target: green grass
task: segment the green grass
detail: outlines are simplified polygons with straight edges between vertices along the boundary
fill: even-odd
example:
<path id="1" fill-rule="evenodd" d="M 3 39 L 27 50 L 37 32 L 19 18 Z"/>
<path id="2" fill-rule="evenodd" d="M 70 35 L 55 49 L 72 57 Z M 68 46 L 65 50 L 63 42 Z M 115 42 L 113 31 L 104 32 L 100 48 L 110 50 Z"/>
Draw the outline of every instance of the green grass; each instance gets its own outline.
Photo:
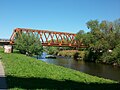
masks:
<path id="1" fill-rule="evenodd" d="M 2 58 L 2 61 L 4 66 L 7 79 L 8 89 L 24 89 L 22 90 L 29 89 L 54 89 L 61 90 L 65 89 L 70 90 L 75 90 L 79 89 L 86 90 L 100 90 L 107 89 L 112 90 L 120 88 L 120 86 L 118 82 L 106 79 L 95 77 L 97 76 L 92 76 L 81 72 L 66 68 L 62 67 L 63 66 L 58 66 L 46 63 L 42 61 L 29 57 L 26 56 L 21 54 L 16 53 L 6 54 L 3 53 L 3 50 L 0 49 L 0 54 Z"/>

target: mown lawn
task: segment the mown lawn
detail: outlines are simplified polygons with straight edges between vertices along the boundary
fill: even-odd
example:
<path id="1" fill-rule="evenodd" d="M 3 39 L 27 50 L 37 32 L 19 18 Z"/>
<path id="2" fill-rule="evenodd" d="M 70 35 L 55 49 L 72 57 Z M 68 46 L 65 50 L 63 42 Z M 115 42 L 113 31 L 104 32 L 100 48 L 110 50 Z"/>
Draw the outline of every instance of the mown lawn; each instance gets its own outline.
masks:
<path id="1" fill-rule="evenodd" d="M 81 72 L 66 68 L 62 67 L 63 66 L 58 66 L 46 63 L 42 61 L 38 60 L 34 58 L 28 57 L 24 55 L 16 53 L 6 54 L 3 53 L 3 50 L 0 49 L 0 54 L 2 58 L 2 61 L 4 66 L 7 79 L 8 89 L 24 89 L 22 90 L 31 89 L 47 89 L 64 90 L 64 89 L 71 90 L 102 90 L 104 89 L 109 90 L 107 89 L 112 90 L 118 89 L 120 88 L 120 84 L 118 82 L 101 78 L 95 77 L 97 76 L 92 76 Z"/>

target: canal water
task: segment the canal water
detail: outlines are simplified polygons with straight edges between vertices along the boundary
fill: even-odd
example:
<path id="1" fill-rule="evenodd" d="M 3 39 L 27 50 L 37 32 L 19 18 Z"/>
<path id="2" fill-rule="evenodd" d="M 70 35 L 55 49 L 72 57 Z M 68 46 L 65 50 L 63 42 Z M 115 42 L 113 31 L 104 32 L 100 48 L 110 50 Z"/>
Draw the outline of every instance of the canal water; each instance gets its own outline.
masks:
<path id="1" fill-rule="evenodd" d="M 101 77 L 108 79 L 117 80 L 115 81 L 120 81 L 120 68 L 116 67 L 116 66 L 101 64 L 99 64 L 91 62 L 78 61 L 68 57 L 58 57 L 55 59 L 49 59 L 45 58 L 46 54 L 47 53 L 43 53 L 42 57 L 39 59 L 45 62 L 61 66 L 69 68 L 83 72 L 88 74 L 96 76 Z"/>

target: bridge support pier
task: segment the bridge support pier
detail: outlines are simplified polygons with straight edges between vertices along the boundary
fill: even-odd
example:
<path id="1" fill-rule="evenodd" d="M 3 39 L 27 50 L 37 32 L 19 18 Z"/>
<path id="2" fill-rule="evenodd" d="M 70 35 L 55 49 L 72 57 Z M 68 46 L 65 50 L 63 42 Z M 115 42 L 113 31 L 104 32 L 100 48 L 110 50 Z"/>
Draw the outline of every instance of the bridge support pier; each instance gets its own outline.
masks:
<path id="1" fill-rule="evenodd" d="M 13 51 L 13 46 L 11 45 L 4 45 L 4 53 L 12 53 Z"/>

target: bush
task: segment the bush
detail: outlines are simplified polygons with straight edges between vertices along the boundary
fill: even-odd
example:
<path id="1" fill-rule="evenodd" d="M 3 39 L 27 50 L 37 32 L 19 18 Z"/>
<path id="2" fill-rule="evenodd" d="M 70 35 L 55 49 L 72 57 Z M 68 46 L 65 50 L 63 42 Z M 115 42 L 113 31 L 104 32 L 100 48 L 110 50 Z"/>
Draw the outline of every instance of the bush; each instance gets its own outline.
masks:
<path id="1" fill-rule="evenodd" d="M 120 44 L 118 44 L 113 50 L 112 55 L 114 58 L 114 63 L 118 63 L 116 64 L 120 65 Z"/>
<path id="2" fill-rule="evenodd" d="M 59 51 L 59 47 L 55 47 L 52 46 L 44 48 L 46 50 L 44 51 L 51 55 L 57 55 L 57 54 Z"/>
<path id="3" fill-rule="evenodd" d="M 120 44 L 118 44 L 113 50 L 112 52 L 104 52 L 103 54 L 98 61 L 99 62 L 111 64 L 116 65 L 120 65 Z"/>
<path id="4" fill-rule="evenodd" d="M 21 52 L 19 53 L 30 55 L 28 56 L 37 55 L 41 55 L 42 53 L 43 48 L 38 36 L 36 35 L 31 34 L 33 33 L 27 33 L 29 34 L 22 33 L 21 37 L 19 34 L 16 38 L 15 41 L 15 48 Z"/>
<path id="5" fill-rule="evenodd" d="M 111 64 L 109 63 L 113 64 L 112 63 L 113 56 L 112 58 L 111 53 L 106 52 L 104 53 L 103 54 L 100 58 L 100 59 L 97 60 L 97 62 L 107 63 Z"/>

